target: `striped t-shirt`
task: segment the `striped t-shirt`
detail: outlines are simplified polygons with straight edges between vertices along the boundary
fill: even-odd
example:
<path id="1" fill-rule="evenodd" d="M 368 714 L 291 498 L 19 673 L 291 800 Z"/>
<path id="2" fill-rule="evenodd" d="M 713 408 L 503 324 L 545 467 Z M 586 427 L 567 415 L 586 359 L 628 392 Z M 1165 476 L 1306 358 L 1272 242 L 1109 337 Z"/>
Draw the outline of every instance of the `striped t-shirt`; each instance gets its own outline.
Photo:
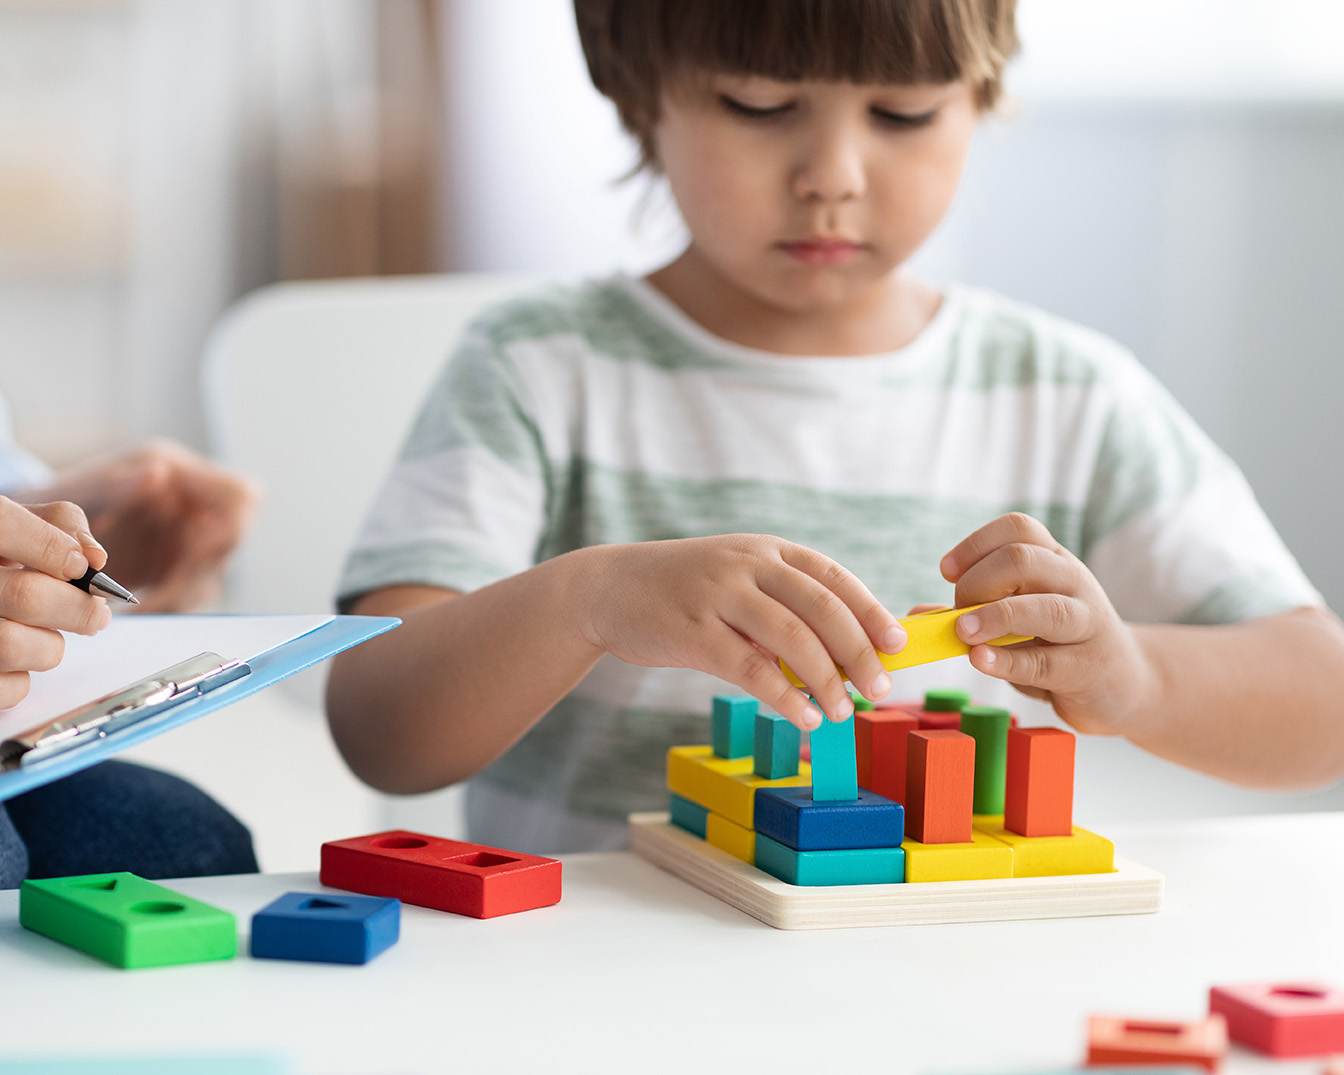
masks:
<path id="1" fill-rule="evenodd" d="M 897 616 L 918 602 L 950 602 L 953 588 L 939 575 L 939 561 L 961 538 L 1005 511 L 1031 513 L 1092 569 L 1125 619 L 1146 622 L 1225 623 L 1322 602 L 1259 508 L 1241 473 L 1127 351 L 1093 332 L 987 292 L 953 286 L 921 336 L 896 352 L 860 357 L 795 357 L 762 352 L 713 337 L 644 281 L 621 276 L 528 294 L 488 310 L 471 325 L 439 378 L 349 557 L 339 589 L 343 599 L 387 585 L 417 583 L 469 591 L 581 546 L 740 532 L 773 534 L 818 549 L 851 570 Z M 472 839 L 498 846 L 554 852 L 619 845 L 627 812 L 665 806 L 664 756 L 668 745 L 706 741 L 710 696 L 732 688 L 699 672 L 630 666 L 607 656 L 508 753 L 473 781 L 467 804 Z"/>

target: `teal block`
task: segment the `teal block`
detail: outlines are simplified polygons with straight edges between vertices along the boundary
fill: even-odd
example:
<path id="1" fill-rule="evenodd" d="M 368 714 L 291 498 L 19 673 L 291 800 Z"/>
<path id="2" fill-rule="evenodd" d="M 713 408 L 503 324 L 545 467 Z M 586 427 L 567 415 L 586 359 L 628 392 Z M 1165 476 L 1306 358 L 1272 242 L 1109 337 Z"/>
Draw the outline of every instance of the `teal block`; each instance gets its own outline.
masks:
<path id="1" fill-rule="evenodd" d="M 117 966 L 129 968 L 199 962 L 232 958 L 236 954 L 237 928 L 233 915 L 129 873 L 122 872 L 40 880 L 24 880 L 19 891 L 19 919 L 22 926 Z"/>
<path id="2" fill-rule="evenodd" d="M 728 759 L 747 757 L 753 755 L 755 719 L 760 705 L 756 698 L 748 696 L 717 695 L 713 697 L 711 721 L 712 747 L 716 756 Z"/>
<path id="3" fill-rule="evenodd" d="M 778 779 L 798 775 L 801 744 L 801 731 L 782 716 L 771 714 L 758 714 L 755 719 L 754 760 L 754 774 L 769 779 Z"/>
<path id="4" fill-rule="evenodd" d="M 823 718 L 822 723 L 810 732 L 812 785 L 812 797 L 815 801 L 854 800 L 858 798 L 857 762 L 854 718 L 836 722 Z"/>
<path id="5" fill-rule="evenodd" d="M 809 887 L 901 883 L 905 881 L 905 852 L 901 847 L 808 851 L 796 851 L 758 832 L 756 836 L 755 865 L 761 870 L 790 884 Z"/>
<path id="6" fill-rule="evenodd" d="M 671 823 L 697 836 L 702 839 L 706 839 L 707 818 L 710 810 L 702 806 L 674 793 L 669 793 L 669 813 Z"/>

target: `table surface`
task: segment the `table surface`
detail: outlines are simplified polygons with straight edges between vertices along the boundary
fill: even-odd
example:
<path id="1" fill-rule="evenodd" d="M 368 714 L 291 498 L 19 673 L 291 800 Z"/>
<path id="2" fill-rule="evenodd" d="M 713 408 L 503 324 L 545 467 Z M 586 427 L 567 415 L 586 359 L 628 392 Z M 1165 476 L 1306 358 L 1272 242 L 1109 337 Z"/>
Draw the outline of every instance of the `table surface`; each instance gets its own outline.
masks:
<path id="1" fill-rule="evenodd" d="M 1203 1016 L 1210 984 L 1315 981 L 1344 986 L 1344 812 L 1154 824 L 1110 832 L 1119 853 L 1166 875 L 1163 909 L 1155 915 L 795 932 L 772 929 L 629 853 L 564 856 L 564 898 L 554 907 L 483 921 L 404 906 L 400 942 L 363 967 L 249 959 L 129 971 L 112 968 L 18 926 L 16 892 L 0 892 L 0 988 L 11 1056 L 253 1052 L 282 1055 L 296 1074 L 465 1071 L 699 1072 L 777 1066 L 810 1073 L 873 1070 L 917 1075 L 1062 1069 L 1082 1063 L 1088 1014 L 1176 1020 Z M 251 914 L 286 891 L 322 892 L 315 873 L 188 879 L 165 884 L 237 914 L 243 953 Z M 1320 1060 L 1274 1062 L 1234 1046 L 1223 1071 L 1316 1075 Z"/>

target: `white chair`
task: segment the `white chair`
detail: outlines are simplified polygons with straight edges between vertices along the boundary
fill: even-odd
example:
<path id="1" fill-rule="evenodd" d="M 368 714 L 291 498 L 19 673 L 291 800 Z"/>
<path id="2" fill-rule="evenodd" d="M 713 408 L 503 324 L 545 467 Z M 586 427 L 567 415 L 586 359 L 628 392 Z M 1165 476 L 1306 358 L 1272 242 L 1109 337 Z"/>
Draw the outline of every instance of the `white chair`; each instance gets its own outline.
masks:
<path id="1" fill-rule="evenodd" d="M 486 273 L 420 277 L 287 283 L 266 287 L 240 300 L 218 322 L 204 350 L 203 385 L 208 437 L 213 457 L 262 483 L 264 500 L 258 518 L 234 559 L 225 600 L 225 610 L 249 613 L 330 612 L 340 564 L 376 488 L 399 448 L 420 401 L 463 327 L 480 308 L 533 282 L 530 278 Z M 379 796 L 350 775 L 329 737 L 320 707 L 324 667 L 283 682 L 217 715 L 155 740 L 135 757 L 180 772 L 215 794 L 251 826 L 264 870 L 314 869 L 320 842 L 398 825 L 453 836 L 462 830 L 456 791 L 406 799 Z"/>

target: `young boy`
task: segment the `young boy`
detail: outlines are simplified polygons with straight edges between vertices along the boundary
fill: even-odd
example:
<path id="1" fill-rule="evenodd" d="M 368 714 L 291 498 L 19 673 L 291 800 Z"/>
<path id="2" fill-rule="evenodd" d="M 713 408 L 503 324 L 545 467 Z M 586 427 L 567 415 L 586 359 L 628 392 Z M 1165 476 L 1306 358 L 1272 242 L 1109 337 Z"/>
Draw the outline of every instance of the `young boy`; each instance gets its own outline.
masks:
<path id="1" fill-rule="evenodd" d="M 874 650 L 897 651 L 905 642 L 892 610 L 935 601 L 987 605 L 958 621 L 973 667 L 1045 700 L 1078 731 L 1125 736 L 1154 753 L 1234 782 L 1264 787 L 1309 787 L 1344 773 L 1344 632 L 1273 532 L 1239 473 L 1126 351 L 1089 331 L 988 293 L 921 283 L 902 269 L 949 209 L 978 116 L 999 98 L 1002 66 L 1016 49 L 1012 0 L 805 0 L 774 6 L 735 0 L 576 0 L 578 23 L 592 77 L 638 142 L 643 164 L 666 177 L 691 237 L 684 253 L 643 280 L 619 276 L 520 298 L 480 317 L 461 342 L 375 505 L 341 582 L 342 608 L 403 616 L 403 628 L 337 658 L 327 694 L 332 731 L 355 772 L 380 789 L 414 793 L 473 777 L 467 805 L 472 839 L 525 851 L 620 846 L 627 811 L 662 806 L 666 746 L 703 740 L 710 695 L 734 685 L 806 729 L 823 716 L 778 668 L 783 658 L 833 721 L 853 712 L 843 679 L 874 700 L 892 689 Z M 1010 631 L 1036 640 L 1011 650 L 981 644 Z"/>

